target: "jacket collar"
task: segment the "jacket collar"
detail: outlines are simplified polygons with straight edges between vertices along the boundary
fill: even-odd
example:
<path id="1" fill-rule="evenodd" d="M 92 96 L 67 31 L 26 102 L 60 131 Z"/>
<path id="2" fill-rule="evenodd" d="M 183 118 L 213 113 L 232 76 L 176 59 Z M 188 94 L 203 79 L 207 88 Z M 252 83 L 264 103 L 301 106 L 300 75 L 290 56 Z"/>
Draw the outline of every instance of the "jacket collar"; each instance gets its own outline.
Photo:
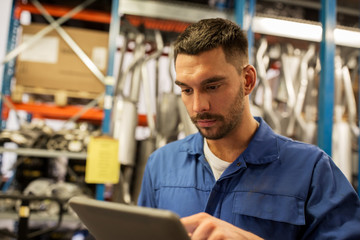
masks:
<path id="1" fill-rule="evenodd" d="M 270 127 L 263 119 L 259 117 L 254 117 L 260 124 L 258 129 L 246 149 L 242 154 L 246 162 L 252 164 L 264 164 L 269 163 L 278 159 L 279 158 L 278 135 L 274 133 Z"/>
<path id="2" fill-rule="evenodd" d="M 269 126 L 263 119 L 259 117 L 254 117 L 260 124 L 258 129 L 246 149 L 239 157 L 236 161 L 239 161 L 240 156 L 244 157 L 245 162 L 252 164 L 264 164 L 269 163 L 278 159 L 279 157 L 278 137 Z M 181 144 L 180 149 L 181 151 L 185 151 L 192 155 L 203 155 L 203 143 L 204 139 L 200 133 L 195 133 L 185 138 L 183 144 Z"/>

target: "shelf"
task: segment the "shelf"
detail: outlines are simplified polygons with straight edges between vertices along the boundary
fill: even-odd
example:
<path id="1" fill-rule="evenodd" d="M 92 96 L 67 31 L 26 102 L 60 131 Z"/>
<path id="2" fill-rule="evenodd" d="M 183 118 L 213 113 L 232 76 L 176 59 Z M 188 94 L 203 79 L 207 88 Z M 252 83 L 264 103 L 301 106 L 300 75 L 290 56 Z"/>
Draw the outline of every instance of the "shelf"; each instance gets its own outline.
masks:
<path id="1" fill-rule="evenodd" d="M 102 12 L 103 11 L 87 10 L 83 10 L 73 16 L 72 15 L 72 19 L 82 20 L 86 21 L 110 24 L 111 17 L 110 13 Z M 72 10 L 72 8 L 61 6 L 50 5 L 44 4 L 44 7 L 51 16 L 57 17 L 61 17 L 65 15 L 67 13 Z M 20 2 L 17 5 L 19 11 L 17 12 L 18 14 L 22 11 L 29 11 L 30 13 L 37 14 L 41 14 L 40 12 L 36 7 L 31 4 L 24 4 Z"/>
<path id="2" fill-rule="evenodd" d="M 202 19 L 207 18 L 222 18 L 233 19 L 234 17 L 233 13 L 222 11 L 217 10 L 213 8 L 206 6 L 201 6 L 194 4 L 187 4 L 174 1 L 170 2 L 158 1 L 153 1 L 149 0 L 145 1 L 141 0 L 121 0 L 119 6 L 119 14 L 120 16 L 124 14 L 134 15 L 146 17 L 157 18 L 168 20 L 173 20 L 191 23 L 192 22 L 196 22 Z"/>
<path id="3" fill-rule="evenodd" d="M 29 228 L 40 228 L 38 227 L 44 228 L 44 226 L 50 227 L 56 224 L 58 220 L 58 216 L 46 216 L 42 214 L 32 213 L 29 219 Z M 63 214 L 61 224 L 57 230 L 65 230 L 69 231 L 70 230 L 85 229 L 85 228 L 80 219 L 77 217 L 67 213 Z M 10 227 L 17 225 L 13 223 L 20 221 L 18 213 L 12 212 L 0 211 L 0 229 L 7 229 L 13 232 L 16 230 Z"/>
<path id="4" fill-rule="evenodd" d="M 146 17 L 134 15 L 125 15 L 125 19 L 130 22 L 130 24 L 136 27 L 138 27 L 142 24 L 146 29 L 161 30 L 159 31 L 169 32 L 173 32 L 180 33 L 184 31 L 190 24 L 191 23 L 186 23 L 181 21 L 169 20 L 157 19 L 149 17 Z"/>
<path id="5" fill-rule="evenodd" d="M 0 147 L 0 153 L 7 152 L 13 152 L 17 154 L 22 156 L 41 157 L 51 158 L 62 157 L 66 157 L 72 159 L 81 159 L 85 160 L 87 156 L 87 152 L 83 152 L 75 153 L 77 152 L 59 151 L 43 149 L 26 148 L 22 148 L 12 149 L 8 148 Z"/>
<path id="6" fill-rule="evenodd" d="M 60 199 L 56 197 L 46 196 L 40 196 L 16 194 L 7 194 L 0 191 L 0 201 L 6 203 L 0 211 L 0 229 L 6 229 L 15 234 L 24 235 L 25 231 L 33 237 L 29 237 L 29 239 L 57 229 L 74 229 L 83 228 L 83 225 L 78 217 L 71 211 L 67 211 L 66 205 L 67 199 Z M 31 210 L 27 216 L 21 213 L 21 212 L 20 202 L 22 202 L 21 206 L 28 206 L 31 208 L 32 203 L 40 202 L 46 203 L 47 207 L 43 208 L 35 208 L 41 211 Z M 41 228 L 41 230 L 32 231 L 28 231 L 28 228 L 38 229 Z M 13 224 L 17 222 L 20 224 Z M 19 222 L 23 219 L 22 223 Z"/>
<path id="7" fill-rule="evenodd" d="M 80 106 L 72 106 L 70 105 L 62 107 L 53 104 L 39 103 L 12 103 L 16 110 L 23 110 L 32 113 L 34 117 L 42 118 L 59 119 L 68 119 L 78 113 L 83 108 Z M 86 112 L 82 115 L 80 119 L 84 120 L 101 121 L 103 118 L 103 110 L 99 108 L 91 108 Z"/>
<path id="8" fill-rule="evenodd" d="M 42 103 L 15 103 L 8 99 L 16 110 L 22 110 L 28 112 L 32 114 L 34 118 L 60 119 L 65 120 L 69 119 L 75 115 L 83 109 L 83 107 L 75 105 L 70 105 L 62 107 L 52 104 Z M 104 117 L 104 113 L 103 109 L 97 108 L 91 108 L 78 119 L 81 120 L 92 121 L 100 124 Z M 138 126 L 147 126 L 147 119 L 146 115 L 140 114 L 138 116 Z M 3 109 L 3 115 L 5 119 L 7 119 L 9 110 L 6 106 Z"/>
<path id="9" fill-rule="evenodd" d="M 58 218 L 57 216 L 45 216 L 41 214 L 32 213 L 30 217 L 31 221 L 38 222 L 36 223 L 51 222 L 56 222 Z M 19 218 L 18 214 L 13 212 L 6 212 L 0 211 L 0 222 L 4 220 L 18 220 Z M 65 222 L 71 226 L 71 224 L 74 224 L 81 223 L 79 219 L 76 217 L 69 214 L 64 214 L 63 217 L 62 221 L 63 223 Z M 1 227 L 1 223 L 0 225 Z"/>

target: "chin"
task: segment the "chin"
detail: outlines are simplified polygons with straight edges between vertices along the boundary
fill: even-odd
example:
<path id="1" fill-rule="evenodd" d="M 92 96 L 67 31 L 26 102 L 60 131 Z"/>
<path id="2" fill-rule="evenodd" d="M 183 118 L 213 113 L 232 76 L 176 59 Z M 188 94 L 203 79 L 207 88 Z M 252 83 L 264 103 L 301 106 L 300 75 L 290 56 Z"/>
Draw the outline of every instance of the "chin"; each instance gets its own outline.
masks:
<path id="1" fill-rule="evenodd" d="M 211 133 L 206 131 L 207 130 L 199 129 L 200 134 L 205 138 L 211 140 L 218 140 L 224 137 L 223 134 L 218 134 L 220 133 L 216 132 Z"/>

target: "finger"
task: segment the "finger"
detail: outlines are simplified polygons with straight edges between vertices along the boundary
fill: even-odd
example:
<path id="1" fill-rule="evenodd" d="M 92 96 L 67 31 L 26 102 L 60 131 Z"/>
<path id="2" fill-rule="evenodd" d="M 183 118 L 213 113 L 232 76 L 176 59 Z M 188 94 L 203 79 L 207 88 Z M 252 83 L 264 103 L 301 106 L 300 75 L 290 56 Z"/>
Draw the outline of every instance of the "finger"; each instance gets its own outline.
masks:
<path id="1" fill-rule="evenodd" d="M 193 233 L 196 228 L 197 228 L 200 223 L 200 221 L 198 217 L 195 216 L 197 215 L 193 215 L 191 216 L 185 217 L 180 219 L 185 228 L 188 233 Z"/>
<path id="2" fill-rule="evenodd" d="M 202 221 L 194 231 L 191 238 L 193 240 L 203 240 L 207 239 L 211 236 L 216 228 L 216 224 L 210 219 L 205 219 L 207 220 Z"/>

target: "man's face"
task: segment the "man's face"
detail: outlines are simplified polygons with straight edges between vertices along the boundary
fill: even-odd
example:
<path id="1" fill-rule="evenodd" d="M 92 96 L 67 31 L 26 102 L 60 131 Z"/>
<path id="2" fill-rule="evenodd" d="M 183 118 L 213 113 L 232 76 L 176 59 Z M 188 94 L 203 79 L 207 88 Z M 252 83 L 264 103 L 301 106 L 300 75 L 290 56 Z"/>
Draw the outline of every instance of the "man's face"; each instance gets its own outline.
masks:
<path id="1" fill-rule="evenodd" d="M 178 54 L 176 62 L 176 84 L 181 87 L 183 101 L 192 120 L 203 136 L 208 139 L 215 140 L 220 139 L 234 132 L 234 131 L 240 123 L 243 115 L 244 103 L 244 95 L 242 73 L 239 74 L 236 68 L 230 63 L 226 61 L 222 48 L 218 48 L 196 55 L 192 55 Z"/>

